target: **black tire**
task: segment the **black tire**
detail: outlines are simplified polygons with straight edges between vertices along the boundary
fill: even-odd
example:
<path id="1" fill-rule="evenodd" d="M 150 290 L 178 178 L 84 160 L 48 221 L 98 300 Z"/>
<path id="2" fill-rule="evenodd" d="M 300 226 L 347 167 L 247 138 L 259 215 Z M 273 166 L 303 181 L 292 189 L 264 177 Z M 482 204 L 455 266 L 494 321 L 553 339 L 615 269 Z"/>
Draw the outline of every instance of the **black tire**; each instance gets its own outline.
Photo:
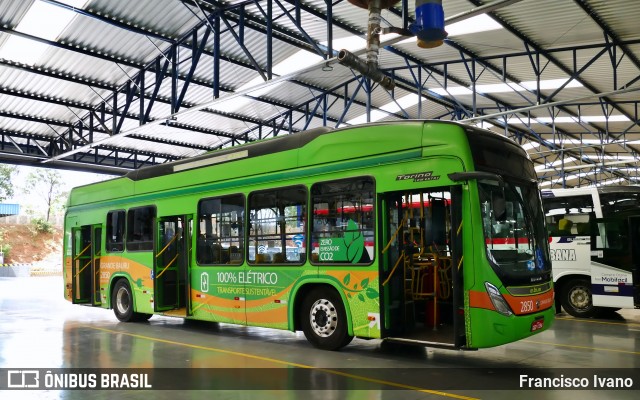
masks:
<path id="1" fill-rule="evenodd" d="M 148 320 L 153 314 L 134 313 L 133 294 L 127 279 L 121 279 L 116 282 L 112 295 L 112 306 L 116 317 L 119 321 L 126 322 L 136 322 Z"/>
<path id="2" fill-rule="evenodd" d="M 595 315 L 599 308 L 593 306 L 593 302 L 591 288 L 591 284 L 587 279 L 578 278 L 565 283 L 562 288 L 562 306 L 567 313 L 578 318 L 589 318 Z"/>
<path id="3" fill-rule="evenodd" d="M 300 319 L 303 331 L 308 341 L 313 345 L 318 348 L 326 350 L 337 350 L 349 344 L 353 338 L 348 333 L 347 318 L 342 300 L 335 290 L 322 287 L 319 287 L 312 290 L 304 299 L 300 313 Z"/>
<path id="4" fill-rule="evenodd" d="M 138 313 L 134 313 L 135 321 L 138 322 L 144 322 L 149 320 L 153 315 L 154 314 Z"/>

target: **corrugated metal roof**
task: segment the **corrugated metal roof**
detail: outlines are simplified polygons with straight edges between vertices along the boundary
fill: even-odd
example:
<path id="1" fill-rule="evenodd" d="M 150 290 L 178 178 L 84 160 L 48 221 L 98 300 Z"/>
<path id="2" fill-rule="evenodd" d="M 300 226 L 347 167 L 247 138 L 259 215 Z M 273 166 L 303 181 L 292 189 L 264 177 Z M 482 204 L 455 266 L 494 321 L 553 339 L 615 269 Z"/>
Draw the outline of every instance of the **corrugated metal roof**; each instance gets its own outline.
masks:
<path id="1" fill-rule="evenodd" d="M 17 215 L 19 214 L 20 206 L 19 204 L 8 204 L 0 203 L 0 217 L 5 217 L 11 215 Z"/>
<path id="2" fill-rule="evenodd" d="M 204 12 L 220 11 L 235 32 L 235 36 L 221 20 L 219 82 L 214 78 L 214 37 L 210 34 L 176 119 L 171 117 L 171 97 L 180 92 L 191 75 L 191 40 L 202 41 L 206 26 L 203 11 L 188 1 L 162 0 L 91 0 L 56 39 L 91 54 L 50 47 L 34 67 L 0 60 L 0 111 L 12 116 L 0 120 L 0 128 L 15 132 L 16 143 L 27 143 L 27 134 L 45 144 L 60 135 L 69 137 L 68 128 L 45 123 L 47 119 L 75 124 L 82 118 L 85 128 L 91 113 L 95 124 L 94 140 L 110 137 L 105 132 L 112 129 L 113 90 L 121 87 L 144 71 L 144 106 L 151 104 L 156 82 L 167 59 L 163 56 L 180 37 L 176 87 L 171 85 L 171 67 L 167 70 L 148 118 L 157 126 L 140 127 L 140 88 L 136 88 L 121 130 L 136 136 L 110 138 L 109 146 L 124 151 L 154 153 L 158 159 L 191 156 L 204 150 L 272 135 L 274 130 L 291 131 L 323 125 L 321 96 L 326 94 L 328 125 L 360 119 L 369 101 L 374 113 L 396 99 L 416 92 L 417 81 L 426 89 L 420 115 L 417 105 L 409 105 L 403 112 L 375 114 L 374 118 L 447 118 L 474 112 L 485 114 L 543 103 L 556 89 L 542 89 L 539 98 L 535 90 L 481 93 L 476 96 L 437 94 L 446 81 L 448 88 L 471 87 L 470 69 L 475 65 L 476 85 L 498 85 L 506 81 L 565 80 L 577 70 L 576 80 L 585 86 L 565 88 L 550 101 L 582 100 L 556 106 L 552 111 L 544 108 L 521 114 L 522 118 L 610 113 L 630 117 L 626 122 L 593 122 L 585 125 L 556 123 L 555 134 L 594 137 L 604 134 L 633 136 L 639 129 L 632 121 L 638 110 L 637 92 L 609 96 L 609 103 L 603 108 L 594 94 L 640 84 L 640 39 L 636 25 L 640 12 L 639 3 L 622 0 L 521 1 L 492 12 L 504 28 L 450 37 L 446 45 L 431 49 L 419 49 L 413 40 L 379 51 L 379 68 L 393 73 L 397 86 L 392 95 L 375 83 L 368 93 L 358 74 L 338 64 L 319 64 L 291 80 L 233 99 L 221 100 L 198 112 L 189 112 L 189 108 L 214 101 L 214 84 L 220 85 L 222 99 L 259 77 L 252 59 L 263 69 L 267 68 L 266 2 L 199 2 Z M 317 43 L 327 41 L 326 2 L 322 0 L 282 1 L 286 11 L 273 2 L 274 37 L 271 42 L 273 66 L 305 50 L 310 61 L 316 52 L 305 42 L 307 36 Z M 369 13 L 342 0 L 333 6 L 333 40 L 357 34 L 364 38 Z M 30 6 L 30 2 L 0 0 L 1 47 Z M 537 123 L 525 128 L 523 123 L 512 123 L 510 135 L 525 135 L 525 141 L 554 134 L 554 126 Z M 446 0 L 444 4 L 446 18 L 473 9 L 476 2 L 465 0 Z M 382 10 L 382 27 L 402 26 L 398 3 L 395 11 Z M 116 96 L 119 115 L 124 111 L 128 95 L 122 89 Z M 73 133 L 74 148 L 82 147 L 89 136 Z M 611 145 L 606 151 L 635 153 L 633 148 Z M 624 44 L 606 49 L 605 32 L 610 41 L 622 39 Z M 74 101 L 95 107 L 93 112 L 73 106 Z M 531 153 L 538 159 L 542 158 L 544 147 Z M 408 15 L 413 18 L 415 1 L 411 0 Z M 297 4 L 301 4 L 300 20 L 295 20 Z M 504 133 L 504 129 L 497 125 L 494 130 Z M 592 148 L 584 153 L 596 156 Z M 18 113 L 35 118 L 18 117 Z"/>

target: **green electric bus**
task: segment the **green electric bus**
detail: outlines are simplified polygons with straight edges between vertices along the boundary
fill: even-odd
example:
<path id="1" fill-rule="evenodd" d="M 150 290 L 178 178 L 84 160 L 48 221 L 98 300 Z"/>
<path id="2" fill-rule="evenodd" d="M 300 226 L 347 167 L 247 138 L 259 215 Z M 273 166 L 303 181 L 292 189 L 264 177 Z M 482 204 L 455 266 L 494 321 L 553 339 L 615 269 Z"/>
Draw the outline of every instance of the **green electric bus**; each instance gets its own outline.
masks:
<path id="1" fill-rule="evenodd" d="M 532 162 L 520 146 L 501 135 L 452 122 L 434 121 L 404 121 L 363 125 L 340 129 L 320 128 L 207 153 L 200 156 L 132 171 L 123 177 L 76 188 L 70 194 L 65 221 L 64 264 L 65 298 L 73 303 L 112 309 L 119 321 L 146 321 L 154 314 L 303 332 L 315 347 L 334 350 L 347 345 L 353 337 L 382 339 L 436 347 L 474 349 L 495 346 L 519 340 L 547 329 L 553 323 L 554 307 L 550 258 L 543 211 Z"/>

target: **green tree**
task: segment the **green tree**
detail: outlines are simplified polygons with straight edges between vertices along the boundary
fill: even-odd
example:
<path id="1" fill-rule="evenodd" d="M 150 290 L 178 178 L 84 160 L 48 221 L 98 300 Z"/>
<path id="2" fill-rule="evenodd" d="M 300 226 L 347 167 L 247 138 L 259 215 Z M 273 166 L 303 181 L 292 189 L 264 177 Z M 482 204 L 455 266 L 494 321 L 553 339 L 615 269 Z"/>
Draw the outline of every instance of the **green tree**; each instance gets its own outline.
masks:
<path id="1" fill-rule="evenodd" d="M 38 195 L 44 202 L 46 206 L 46 215 L 45 219 L 48 223 L 52 214 L 57 210 L 61 210 L 65 203 L 68 193 L 62 190 L 63 183 L 61 174 L 57 171 L 52 169 L 39 168 L 34 171 L 29 173 L 26 179 L 24 193 L 32 195 Z"/>
<path id="2" fill-rule="evenodd" d="M 4 164 L 0 164 L 0 201 L 3 201 L 10 197 L 12 197 L 14 193 L 13 189 L 13 185 L 11 181 L 11 177 L 14 172 L 16 172 L 16 167 L 14 166 Z"/>

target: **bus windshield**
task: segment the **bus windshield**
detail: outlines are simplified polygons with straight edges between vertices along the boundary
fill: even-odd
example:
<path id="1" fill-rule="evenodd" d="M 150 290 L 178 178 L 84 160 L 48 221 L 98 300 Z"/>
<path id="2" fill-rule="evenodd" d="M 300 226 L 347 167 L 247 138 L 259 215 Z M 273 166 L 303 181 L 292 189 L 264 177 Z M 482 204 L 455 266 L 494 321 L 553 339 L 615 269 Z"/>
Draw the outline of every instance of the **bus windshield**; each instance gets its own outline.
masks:
<path id="1" fill-rule="evenodd" d="M 502 278 L 505 284 L 521 284 L 541 281 L 550 272 L 551 266 L 548 255 L 548 244 L 539 206 L 540 202 L 536 184 L 530 183 L 518 183 L 514 181 L 506 180 L 502 182 L 487 180 L 479 180 L 478 184 L 487 258 L 497 274 Z"/>

